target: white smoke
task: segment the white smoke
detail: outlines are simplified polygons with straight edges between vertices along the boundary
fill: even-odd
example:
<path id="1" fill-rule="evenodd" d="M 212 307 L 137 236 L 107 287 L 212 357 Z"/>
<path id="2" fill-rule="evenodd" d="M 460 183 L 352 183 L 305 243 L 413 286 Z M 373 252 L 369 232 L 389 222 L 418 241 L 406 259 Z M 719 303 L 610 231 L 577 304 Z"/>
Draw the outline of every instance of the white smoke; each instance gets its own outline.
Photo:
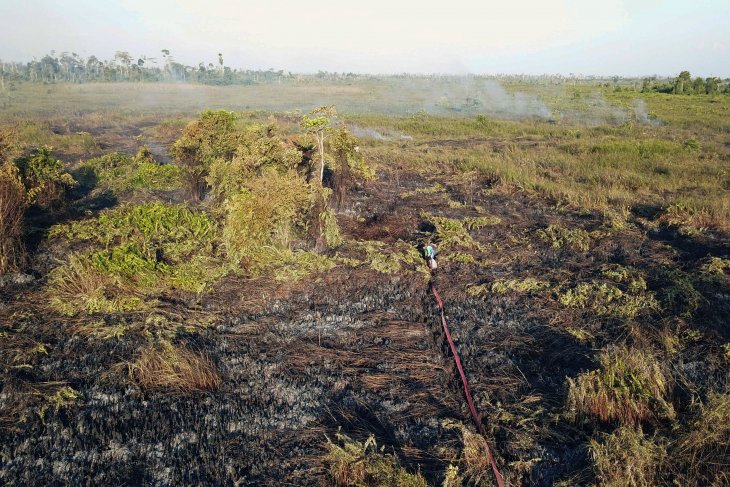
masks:
<path id="1" fill-rule="evenodd" d="M 389 130 L 384 133 L 371 128 L 365 128 L 354 125 L 350 127 L 350 131 L 356 136 L 362 138 L 369 138 L 377 140 L 386 141 L 396 140 L 409 141 L 414 139 L 412 137 L 399 131 Z"/>
<path id="2" fill-rule="evenodd" d="M 636 121 L 641 124 L 644 124 L 654 126 L 660 126 L 664 123 L 659 119 L 650 117 L 647 111 L 646 102 L 642 99 L 636 99 L 634 102 L 634 109 Z"/>

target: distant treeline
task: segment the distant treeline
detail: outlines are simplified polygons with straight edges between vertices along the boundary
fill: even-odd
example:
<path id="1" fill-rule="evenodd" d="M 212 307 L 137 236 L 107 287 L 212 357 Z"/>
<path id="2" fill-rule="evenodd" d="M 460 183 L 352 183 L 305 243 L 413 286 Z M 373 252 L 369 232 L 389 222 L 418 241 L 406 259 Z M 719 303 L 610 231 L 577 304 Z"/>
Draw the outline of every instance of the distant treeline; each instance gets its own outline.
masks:
<path id="1" fill-rule="evenodd" d="M 94 55 L 84 58 L 75 53 L 63 52 L 59 54 L 53 51 L 39 59 L 25 63 L 17 62 L 0 62 L 0 79 L 5 82 L 24 81 L 45 83 L 66 82 L 75 83 L 98 82 L 151 82 L 170 81 L 226 85 L 231 84 L 248 84 L 277 82 L 292 75 L 281 70 L 238 70 L 225 66 L 223 56 L 219 53 L 215 63 L 207 63 L 201 62 L 196 66 L 185 65 L 176 61 L 168 49 L 162 49 L 160 57 L 134 57 L 126 51 L 117 51 L 112 60 L 102 60 Z"/>
<path id="2" fill-rule="evenodd" d="M 709 77 L 705 78 L 699 77 L 692 78 L 690 72 L 685 70 L 680 73 L 677 77 L 669 81 L 657 81 L 656 78 L 644 78 L 642 85 L 641 92 L 645 93 L 652 92 L 656 92 L 685 95 L 700 94 L 717 94 L 721 93 L 730 94 L 730 83 L 727 79 L 723 80 L 717 77 Z"/>
<path id="3" fill-rule="evenodd" d="M 290 80 L 296 81 L 317 80 L 340 81 L 387 78 L 396 79 L 427 78 L 465 78 L 457 75 L 423 75 L 406 73 L 385 76 L 321 71 L 310 75 L 294 74 L 288 71 L 271 69 L 265 70 L 235 69 L 225 65 L 223 55 L 219 52 L 215 62 L 201 62 L 196 66 L 178 63 L 168 49 L 162 49 L 159 57 L 135 57 L 125 51 L 117 51 L 111 60 L 102 60 L 93 55 L 84 58 L 75 53 L 51 51 L 40 59 L 27 62 L 0 62 L 0 90 L 6 89 L 5 83 L 20 82 L 49 83 L 65 82 L 74 83 L 101 82 L 184 82 L 220 85 L 270 84 Z M 683 71 L 675 78 L 633 78 L 568 75 L 466 75 L 471 78 L 495 79 L 505 83 L 565 85 L 587 84 L 624 90 L 678 94 L 730 94 L 730 79 L 692 77 L 688 71 Z"/>

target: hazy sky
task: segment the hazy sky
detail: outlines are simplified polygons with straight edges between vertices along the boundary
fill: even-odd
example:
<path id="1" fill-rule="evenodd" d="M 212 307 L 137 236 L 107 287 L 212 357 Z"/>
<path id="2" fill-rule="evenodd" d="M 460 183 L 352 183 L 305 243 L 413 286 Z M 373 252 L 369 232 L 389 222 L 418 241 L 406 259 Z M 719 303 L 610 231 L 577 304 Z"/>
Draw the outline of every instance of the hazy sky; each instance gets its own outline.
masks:
<path id="1" fill-rule="evenodd" d="M 236 68 L 271 68 L 313 73 L 319 70 L 388 73 L 411 72 L 472 73 L 571 73 L 606 75 L 674 75 L 685 68 L 698 75 L 730 77 L 730 0 L 441 0 L 367 0 L 356 2 L 325 0 L 0 0 L 0 59 L 24 61 L 41 57 L 52 49 L 110 59 L 118 49 L 130 52 L 134 56 L 160 57 L 160 49 L 169 49 L 178 62 L 196 65 L 200 61 L 217 63 L 217 53 L 222 51 L 226 65 Z"/>

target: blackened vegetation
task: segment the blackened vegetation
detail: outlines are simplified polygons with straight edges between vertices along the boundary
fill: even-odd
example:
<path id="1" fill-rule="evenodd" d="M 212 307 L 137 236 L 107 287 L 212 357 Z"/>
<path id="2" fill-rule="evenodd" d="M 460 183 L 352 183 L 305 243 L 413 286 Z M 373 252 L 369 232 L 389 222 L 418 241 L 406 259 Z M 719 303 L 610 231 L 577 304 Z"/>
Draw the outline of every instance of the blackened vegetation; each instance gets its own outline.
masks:
<path id="1" fill-rule="evenodd" d="M 458 424 L 469 430 L 469 414 L 427 282 L 415 268 L 387 274 L 366 266 L 340 266 L 297 283 L 227 277 L 203 298 L 184 295 L 160 296 L 161 306 L 180 326 L 167 338 L 171 346 L 210 358 L 220 382 L 214 387 L 188 391 L 144 387 L 130 361 L 148 345 L 149 316 L 142 312 L 120 312 L 95 325 L 88 318 L 64 317 L 48 311 L 37 288 L 0 288 L 0 363 L 3 372 L 0 395 L 0 482 L 10 485 L 45 484 L 180 485 L 196 484 L 329 485 L 325 441 L 339 430 L 361 442 L 371 434 L 411 472 L 421 472 L 431 485 L 440 485 L 450 464 L 470 472 Z M 597 215 L 556 209 L 542 200 L 490 183 L 475 189 L 447 171 L 425 176 L 404 171 L 335 195 L 343 237 L 350 240 L 378 240 L 389 250 L 402 241 L 415 248 L 427 241 L 439 244 L 439 270 L 433 279 L 445 302 L 445 312 L 498 463 L 510 485 L 582 484 L 610 479 L 615 444 L 636 433 L 651 455 L 641 464 L 646 485 L 727 477 L 727 450 L 715 450 L 690 433 L 724 411 L 710 408 L 716 395 L 727 394 L 728 368 L 723 345 L 730 340 L 725 323 L 730 310 L 727 274 L 710 259 L 727 254 L 726 240 L 703 242 L 697 237 L 680 244 L 651 229 L 612 229 Z M 615 358 L 628 351 L 647 357 L 667 381 L 667 397 L 652 397 L 635 431 L 619 413 L 604 422 L 595 411 L 569 405 L 570 384 L 586 384 L 580 377 L 601 378 L 601 350 L 617 348 Z M 604 387 L 610 393 L 626 391 L 625 401 L 639 401 L 652 392 L 641 381 L 641 371 L 629 370 Z M 77 331 L 93 325 L 113 330 L 117 324 L 128 331 L 103 338 Z M 673 414 L 653 408 L 662 399 Z M 727 445 L 724 429 L 714 441 Z M 211 327 L 196 326 L 208 315 Z M 345 247 L 341 256 L 359 257 Z M 439 181 L 444 191 L 429 191 Z M 631 458 L 613 462 L 622 468 Z"/>

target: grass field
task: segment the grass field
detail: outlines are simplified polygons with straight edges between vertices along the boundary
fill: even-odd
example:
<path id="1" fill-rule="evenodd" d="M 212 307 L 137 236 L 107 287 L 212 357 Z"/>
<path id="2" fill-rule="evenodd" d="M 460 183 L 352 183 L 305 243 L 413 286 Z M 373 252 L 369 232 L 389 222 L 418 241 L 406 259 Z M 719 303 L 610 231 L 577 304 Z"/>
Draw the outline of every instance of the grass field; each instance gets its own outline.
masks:
<path id="1" fill-rule="evenodd" d="M 308 78 L 281 84 L 219 87 L 181 84 L 20 84 L 0 93 L 0 156 L 8 159 L 0 176 L 0 210 L 13 194 L 23 202 L 2 245 L 26 254 L 0 282 L 0 366 L 4 373 L 0 403 L 0 482 L 28 483 L 30 467 L 38 479 L 181 484 L 284 481 L 294 485 L 492 485 L 481 441 L 470 425 L 428 287 L 429 280 L 438 287 L 489 440 L 509 485 L 725 485 L 730 477 L 730 331 L 730 96 L 644 94 L 588 81 L 565 85 L 466 78 L 378 78 L 333 82 Z M 333 104 L 349 132 L 333 132 L 326 144 L 324 187 L 317 185 L 316 135 L 303 133 L 302 116 L 314 107 Z M 434 277 L 425 270 L 418 248 L 431 241 L 438 244 L 439 271 Z"/>

